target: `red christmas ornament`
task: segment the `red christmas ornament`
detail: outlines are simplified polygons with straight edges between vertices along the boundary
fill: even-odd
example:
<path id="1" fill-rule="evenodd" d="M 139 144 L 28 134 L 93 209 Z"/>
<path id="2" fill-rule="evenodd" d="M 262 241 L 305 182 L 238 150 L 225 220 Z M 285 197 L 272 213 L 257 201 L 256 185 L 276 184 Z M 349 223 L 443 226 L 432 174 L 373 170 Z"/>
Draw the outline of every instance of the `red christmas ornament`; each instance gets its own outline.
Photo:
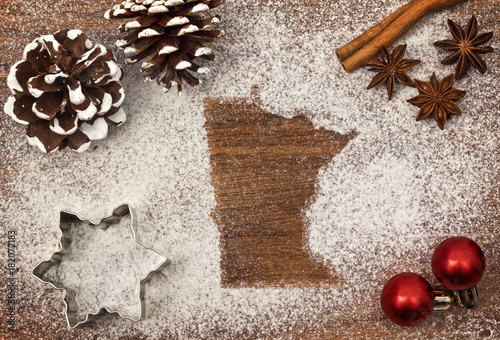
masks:
<path id="1" fill-rule="evenodd" d="M 481 278 L 485 269 L 485 258 L 483 253 L 479 246 L 472 240 L 464 237 L 452 237 L 440 243 L 434 252 L 432 259 L 432 268 L 434 273 L 441 284 L 450 290 L 459 291 L 466 290 L 474 287 Z"/>
<path id="2" fill-rule="evenodd" d="M 432 288 L 428 282 L 424 278 L 417 274 L 406 272 L 392 277 L 385 285 L 381 294 L 381 303 L 383 311 L 391 320 L 400 325 L 409 326 L 420 324 L 429 317 L 433 309 L 434 301 L 434 293 Z"/>

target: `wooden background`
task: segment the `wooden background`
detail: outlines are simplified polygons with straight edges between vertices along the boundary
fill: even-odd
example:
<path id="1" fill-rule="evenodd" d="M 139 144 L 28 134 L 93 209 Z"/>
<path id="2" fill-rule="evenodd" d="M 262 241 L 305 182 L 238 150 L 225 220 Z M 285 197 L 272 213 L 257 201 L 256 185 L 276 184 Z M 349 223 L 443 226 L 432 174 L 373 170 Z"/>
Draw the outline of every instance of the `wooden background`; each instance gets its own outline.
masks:
<path id="1" fill-rule="evenodd" d="M 25 45 L 41 34 L 52 33 L 61 28 L 79 28 L 86 32 L 93 32 L 90 36 L 92 41 L 98 41 L 110 47 L 115 38 L 117 22 L 103 20 L 102 13 L 111 6 L 110 1 L 98 0 L 74 0 L 70 2 L 61 0 L 47 1 L 0 0 L 0 96 L 1 107 L 9 94 L 5 79 L 11 64 L 20 59 Z M 480 295 L 490 297 L 481 301 L 481 309 L 490 310 L 496 320 L 500 323 L 500 308 L 499 286 L 500 272 L 498 246 L 500 235 L 498 228 L 500 224 L 499 203 L 492 190 L 491 198 L 487 202 L 490 215 L 484 219 L 486 225 L 477 225 L 477 233 L 469 235 L 480 243 L 488 257 L 489 266 L 481 285 Z M 291 331 L 281 335 L 292 338 L 352 338 L 353 334 L 370 338 L 397 338 L 399 329 L 381 322 L 380 317 L 367 314 L 361 307 L 355 319 L 336 319 L 329 315 L 325 315 L 325 324 L 327 331 L 322 334 L 305 332 L 299 335 Z M 66 329 L 49 327 L 51 320 L 59 320 L 61 313 L 54 311 L 45 319 L 28 309 L 20 310 L 18 317 L 24 320 L 23 327 L 14 335 L 20 339 L 30 338 L 63 339 L 69 336 Z M 498 0 L 471 0 L 463 13 L 462 22 L 466 22 L 472 13 L 481 18 L 480 26 L 494 28 L 495 37 L 500 36 L 500 15 Z M 207 132 L 214 134 L 208 143 L 212 153 L 220 152 L 221 144 L 216 142 L 221 135 L 217 135 L 216 122 L 210 120 L 217 118 L 217 99 L 207 99 L 206 103 Z M 305 257 L 301 242 L 303 229 L 301 225 L 292 227 L 297 235 L 291 238 L 298 242 L 284 266 L 302 268 L 307 267 L 310 260 Z M 320 264 L 316 264 L 316 269 L 307 273 L 308 279 L 301 278 L 299 273 L 289 278 L 290 282 L 327 282 L 334 287 L 340 278 L 328 278 Z M 320 13 L 322 4 L 325 0 L 303 0 L 297 8 L 297 1 L 291 0 L 287 15 L 296 16 L 300 23 L 303 9 Z M 260 115 L 259 121 L 264 125 L 274 126 L 277 117 L 263 111 L 251 101 L 226 104 L 229 105 L 240 105 L 238 109 Z M 222 285 L 227 287 L 252 286 L 252 282 L 245 278 L 247 273 L 231 272 L 231 263 L 226 263 L 228 272 L 223 275 Z M 13 139 L 20 130 L 16 124 L 4 114 L 0 114 L 0 143 Z M 331 159 L 332 143 L 319 136 L 315 136 L 323 141 L 312 153 L 317 155 L 314 159 L 318 166 Z M 0 148 L 0 192 L 1 198 L 10 194 L 2 184 L 12 175 L 5 168 L 10 165 L 10 169 L 15 169 L 15 164 L 6 164 L 4 161 L 7 150 Z M 419 327 L 417 335 L 431 339 L 445 327 L 447 321 L 443 318 L 431 328 Z M 310 181 L 304 188 L 300 183 L 291 184 L 290 189 L 300 193 L 302 198 L 296 205 L 300 208 L 311 194 L 314 183 Z M 298 125 L 297 120 L 287 123 L 298 134 L 309 134 L 311 129 L 307 122 Z M 2 339 L 14 334 L 6 333 L 5 311 L 2 303 L 0 321 L 0 335 Z M 216 174 L 212 173 L 216 194 L 224 185 L 224 174 Z M 447 313 L 455 320 L 467 321 L 466 315 L 456 307 Z M 91 325 L 86 325 L 70 333 L 72 338 L 84 338 Z M 266 273 L 266 269 L 261 267 L 261 276 L 258 280 L 266 282 L 271 286 L 276 285 L 275 279 Z M 340 135 L 334 138 L 337 148 L 334 152 L 340 152 L 349 137 Z M 364 299 L 378 299 L 378 292 L 367 291 Z M 130 334 L 130 339 L 147 339 L 147 333 Z M 303 325 L 302 329 L 313 328 L 314 320 L 302 320 Z M 367 21 L 375 23 L 383 18 L 378 16 L 367 16 Z M 214 214 L 215 218 L 227 218 L 222 208 Z M 3 300 L 5 281 L 2 275 L 0 279 L 0 290 Z M 480 336 L 484 337 L 499 336 L 486 330 Z M 279 238 L 279 234 L 271 234 L 269 242 L 275 242 Z M 222 237 L 228 239 L 235 236 L 221 231 Z M 256 0 L 252 2 L 266 4 L 273 0 Z M 492 109 L 498 114 L 498 103 L 492 103 Z M 496 14 L 491 16 L 491 4 L 495 4 Z M 234 254 L 220 261 L 230 262 Z M 487 67 L 499 67 L 498 58 L 496 62 Z M 315 177 L 314 173 L 308 175 L 310 180 Z M 212 165 L 219 160 L 211 158 Z M 294 251 L 301 256 L 293 256 Z M 234 170 L 228 169 L 223 170 L 229 172 Z M 384 15 L 390 14 L 383 10 Z"/>
<path id="2" fill-rule="evenodd" d="M 340 287 L 342 279 L 333 273 L 322 261 L 311 256 L 307 243 L 307 227 L 301 212 L 314 195 L 316 179 L 320 168 L 330 162 L 358 133 L 352 132 L 345 135 L 322 128 L 317 129 L 305 116 L 298 114 L 292 120 L 267 112 L 260 107 L 259 89 L 254 87 L 250 98 L 208 98 L 204 99 L 207 136 L 210 156 L 212 182 L 217 204 L 212 216 L 219 227 L 221 256 L 221 285 L 225 288 L 268 287 Z"/>

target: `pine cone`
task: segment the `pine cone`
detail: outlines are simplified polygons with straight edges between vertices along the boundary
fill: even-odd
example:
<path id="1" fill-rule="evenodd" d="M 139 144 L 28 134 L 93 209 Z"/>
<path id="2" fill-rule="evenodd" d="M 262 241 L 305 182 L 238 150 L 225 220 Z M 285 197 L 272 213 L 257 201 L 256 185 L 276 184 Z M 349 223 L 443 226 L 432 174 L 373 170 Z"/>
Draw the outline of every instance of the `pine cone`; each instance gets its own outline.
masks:
<path id="1" fill-rule="evenodd" d="M 12 94 L 8 99 L 3 110 L 16 121 L 27 126 L 27 135 L 29 143 L 38 147 L 44 152 L 52 152 L 67 146 L 78 152 L 88 150 L 91 141 L 106 138 L 108 130 L 108 124 L 116 126 L 125 122 L 125 114 L 120 107 L 124 99 L 124 92 L 119 82 L 123 73 L 115 61 L 113 54 L 100 44 L 93 45 L 80 30 L 62 30 L 52 35 L 41 36 L 26 46 L 22 60 L 12 66 L 7 81 Z"/>
<path id="2" fill-rule="evenodd" d="M 168 91 L 174 82 L 178 84 L 178 92 L 181 92 L 183 80 L 193 87 L 199 84 L 199 79 L 189 71 L 197 73 L 207 73 L 207 68 L 196 64 L 193 60 L 197 58 L 208 60 L 213 60 L 214 56 L 211 50 L 203 45 L 208 42 L 213 42 L 220 34 L 220 30 L 212 30 L 213 25 L 220 23 L 219 17 L 211 15 L 208 11 L 220 5 L 226 0 L 168 0 L 164 1 L 144 0 L 126 0 L 106 12 L 105 17 L 114 19 L 137 18 L 119 27 L 122 32 L 129 32 L 123 39 L 117 41 L 117 46 L 125 48 L 124 52 L 128 56 L 127 63 L 135 63 L 145 59 L 141 66 L 145 80 L 157 79 L 158 84 L 165 84 L 164 90 Z"/>

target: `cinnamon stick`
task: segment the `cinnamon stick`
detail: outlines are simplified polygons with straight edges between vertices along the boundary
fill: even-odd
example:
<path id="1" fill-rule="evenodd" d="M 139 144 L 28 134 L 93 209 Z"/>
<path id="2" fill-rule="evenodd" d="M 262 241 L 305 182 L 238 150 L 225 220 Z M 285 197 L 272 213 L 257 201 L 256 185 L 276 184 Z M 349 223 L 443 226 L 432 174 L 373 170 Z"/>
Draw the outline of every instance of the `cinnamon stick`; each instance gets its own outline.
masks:
<path id="1" fill-rule="evenodd" d="M 376 55 L 382 46 L 388 47 L 398 40 L 412 28 L 422 17 L 431 12 L 448 8 L 466 0 L 413 0 L 401 7 L 383 20 L 355 39 L 337 50 L 336 52 L 346 72 L 351 72 L 363 64 L 368 59 Z"/>
<path id="2" fill-rule="evenodd" d="M 399 8 L 387 17 L 356 38 L 337 50 L 336 53 L 341 62 L 358 50 L 368 42 L 382 32 L 386 28 L 406 10 L 410 3 L 407 4 Z"/>

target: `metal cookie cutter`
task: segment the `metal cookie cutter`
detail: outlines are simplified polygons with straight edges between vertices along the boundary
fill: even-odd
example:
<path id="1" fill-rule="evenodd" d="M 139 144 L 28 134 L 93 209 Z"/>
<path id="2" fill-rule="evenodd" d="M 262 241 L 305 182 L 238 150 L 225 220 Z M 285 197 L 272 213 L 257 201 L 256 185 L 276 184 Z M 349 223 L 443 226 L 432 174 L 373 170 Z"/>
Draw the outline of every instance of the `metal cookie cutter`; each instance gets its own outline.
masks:
<path id="1" fill-rule="evenodd" d="M 62 232 L 62 236 L 59 242 L 59 251 L 53 254 L 50 260 L 42 262 L 33 270 L 33 275 L 43 282 L 63 291 L 68 325 L 72 328 L 95 319 L 99 315 L 105 312 L 116 313 L 121 317 L 137 321 L 144 315 L 144 306 L 145 284 L 155 272 L 168 263 L 167 259 L 164 255 L 140 242 L 137 235 L 136 216 L 132 207 L 126 203 L 113 210 L 113 215 L 102 219 L 97 223 L 84 219 L 72 212 L 62 211 L 60 215 L 60 228 Z M 119 260 L 133 255 L 139 254 L 139 259 L 133 258 L 130 263 L 123 265 Z M 114 284 L 108 285 L 103 281 L 108 277 L 114 280 Z M 123 248 L 128 245 L 127 251 L 120 251 L 119 247 Z M 111 239 L 120 236 L 121 242 Z M 119 279 L 111 277 L 114 272 Z M 126 222 L 129 228 L 122 228 Z M 125 287 L 120 291 L 119 284 Z"/>

